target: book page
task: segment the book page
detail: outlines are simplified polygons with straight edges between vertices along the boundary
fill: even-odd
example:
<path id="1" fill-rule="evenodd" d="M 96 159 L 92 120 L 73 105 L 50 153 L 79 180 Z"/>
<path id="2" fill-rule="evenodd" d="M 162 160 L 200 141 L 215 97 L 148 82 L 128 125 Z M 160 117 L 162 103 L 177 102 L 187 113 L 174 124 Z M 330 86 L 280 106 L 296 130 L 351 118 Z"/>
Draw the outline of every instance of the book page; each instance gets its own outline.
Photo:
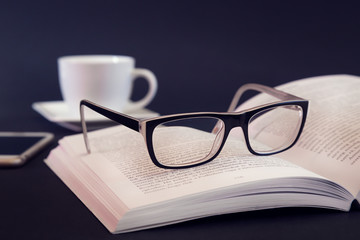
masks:
<path id="1" fill-rule="evenodd" d="M 319 177 L 313 173 L 288 162 L 272 156 L 262 157 L 251 155 L 243 142 L 229 140 L 220 155 L 211 162 L 197 167 L 185 169 L 163 169 L 155 166 L 149 158 L 144 140 L 139 133 L 122 126 L 90 133 L 91 154 L 85 154 L 83 139 L 81 135 L 74 136 L 66 138 L 59 143 L 67 149 L 72 149 L 74 155 L 82 156 L 81 160 L 101 178 L 128 207 L 132 208 L 189 195 L 235 185 L 277 178 L 290 177 Z"/>
<path id="2" fill-rule="evenodd" d="M 310 100 L 310 106 L 305 127 L 301 136 L 297 144 L 291 149 L 280 154 L 281 157 L 291 162 L 310 170 L 335 182 L 347 188 L 355 197 L 360 189 L 360 78 L 347 75 L 335 75 L 331 76 L 318 77 L 291 82 L 277 88 L 300 97 Z"/>

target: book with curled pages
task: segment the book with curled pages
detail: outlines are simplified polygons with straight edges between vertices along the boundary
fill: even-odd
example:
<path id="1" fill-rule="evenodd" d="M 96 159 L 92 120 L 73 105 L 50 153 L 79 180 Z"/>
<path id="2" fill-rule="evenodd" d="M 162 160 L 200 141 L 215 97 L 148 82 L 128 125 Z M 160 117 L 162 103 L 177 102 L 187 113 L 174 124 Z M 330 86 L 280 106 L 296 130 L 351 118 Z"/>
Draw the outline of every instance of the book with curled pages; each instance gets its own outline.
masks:
<path id="1" fill-rule="evenodd" d="M 52 150 L 45 162 L 56 174 L 101 222 L 111 233 L 119 233 L 151 228 L 214 215 L 273 208 L 292 207 L 315 207 L 349 211 L 353 201 L 360 201 L 360 77 L 346 75 L 332 75 L 303 79 L 287 83 L 276 88 L 309 100 L 309 108 L 307 121 L 300 139 L 294 147 L 280 154 L 269 156 L 257 156 L 250 154 L 245 145 L 228 141 L 219 156 L 211 162 L 197 167 L 185 169 L 163 169 L 156 166 L 149 159 L 144 141 L 141 135 L 122 126 L 118 126 L 95 131 L 89 133 L 93 153 L 87 154 L 82 134 L 67 136 L 60 140 L 58 147 Z M 245 102 L 244 108 L 263 101 L 266 96 L 259 95 Z"/>

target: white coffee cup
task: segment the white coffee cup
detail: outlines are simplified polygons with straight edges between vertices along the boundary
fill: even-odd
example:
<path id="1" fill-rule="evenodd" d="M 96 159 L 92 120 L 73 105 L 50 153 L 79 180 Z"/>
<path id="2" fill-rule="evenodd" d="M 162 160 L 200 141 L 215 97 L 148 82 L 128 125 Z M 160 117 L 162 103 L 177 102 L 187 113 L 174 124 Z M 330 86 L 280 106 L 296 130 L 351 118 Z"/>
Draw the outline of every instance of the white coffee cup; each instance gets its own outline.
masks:
<path id="1" fill-rule="evenodd" d="M 82 99 L 87 99 L 104 106 L 120 112 L 128 112 L 135 111 L 148 105 L 154 97 L 157 91 L 157 80 L 153 73 L 146 69 L 135 68 L 135 62 L 134 58 L 128 56 L 108 55 L 81 55 L 77 56 L 65 56 L 58 59 L 59 80 L 62 96 L 69 109 L 69 114 L 79 117 L 79 104 Z M 149 86 L 147 94 L 141 99 L 135 102 L 131 102 L 130 99 L 134 80 L 139 77 L 143 78 L 148 81 Z"/>

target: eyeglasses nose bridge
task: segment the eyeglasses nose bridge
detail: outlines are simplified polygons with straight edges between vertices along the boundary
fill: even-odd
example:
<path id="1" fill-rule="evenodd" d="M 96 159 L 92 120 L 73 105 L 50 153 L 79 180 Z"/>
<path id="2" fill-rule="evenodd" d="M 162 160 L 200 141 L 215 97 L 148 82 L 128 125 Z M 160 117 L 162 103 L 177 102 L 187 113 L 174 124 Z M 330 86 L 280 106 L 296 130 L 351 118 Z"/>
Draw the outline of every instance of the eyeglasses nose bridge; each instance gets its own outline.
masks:
<path id="1" fill-rule="evenodd" d="M 239 127 L 243 128 L 244 124 L 245 126 L 246 117 L 246 113 L 239 113 L 232 115 L 232 116 L 229 120 L 229 125 L 230 125 L 228 130 L 229 132 L 234 128 Z"/>
<path id="2" fill-rule="evenodd" d="M 243 128 L 246 117 L 244 114 L 235 114 L 230 116 L 226 119 L 223 119 L 223 121 L 219 120 L 213 129 L 212 133 L 217 134 L 215 138 L 214 144 L 213 144 L 210 155 L 213 155 L 217 153 L 220 149 L 226 140 L 227 137 L 231 130 L 238 127 Z"/>

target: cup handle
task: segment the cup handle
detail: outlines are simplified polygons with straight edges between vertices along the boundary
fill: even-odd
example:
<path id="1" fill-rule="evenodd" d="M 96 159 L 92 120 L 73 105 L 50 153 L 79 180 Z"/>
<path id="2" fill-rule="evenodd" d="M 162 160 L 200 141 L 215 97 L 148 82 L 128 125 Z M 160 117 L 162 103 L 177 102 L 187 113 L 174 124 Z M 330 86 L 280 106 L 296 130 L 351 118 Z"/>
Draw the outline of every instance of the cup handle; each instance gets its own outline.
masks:
<path id="1" fill-rule="evenodd" d="M 158 86 L 157 80 L 154 74 L 149 70 L 140 68 L 137 68 L 133 70 L 132 75 L 132 81 L 134 81 L 138 78 L 141 77 L 147 80 L 149 85 L 149 89 L 146 95 L 141 99 L 135 102 L 131 102 L 131 101 L 126 105 L 124 110 L 128 112 L 134 111 L 142 108 L 146 106 L 152 101 L 156 94 Z"/>

